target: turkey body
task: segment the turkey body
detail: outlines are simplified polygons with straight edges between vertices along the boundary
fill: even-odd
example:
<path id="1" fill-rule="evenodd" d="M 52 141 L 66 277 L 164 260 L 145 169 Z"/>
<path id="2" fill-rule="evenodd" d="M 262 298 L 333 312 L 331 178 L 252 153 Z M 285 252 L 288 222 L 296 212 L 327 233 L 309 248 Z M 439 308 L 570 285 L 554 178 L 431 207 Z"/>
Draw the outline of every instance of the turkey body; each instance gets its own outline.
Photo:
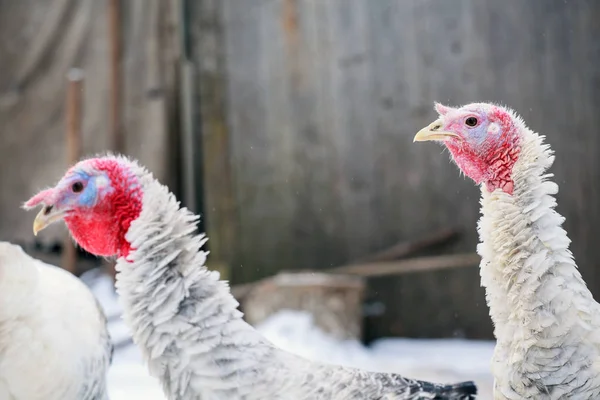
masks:
<path id="1" fill-rule="evenodd" d="M 112 355 L 112 347 L 106 326 L 106 319 L 95 298 L 86 286 L 74 276 L 59 268 L 46 264 L 27 255 L 19 246 L 0 241 L 0 400 L 107 400 L 106 376 Z"/>
<path id="2" fill-rule="evenodd" d="M 584 400 L 600 398 L 600 306 L 594 299 L 581 276 L 569 247 L 570 240 L 562 225 L 565 219 L 555 210 L 558 187 L 548 170 L 554 161 L 554 155 L 543 136 L 529 129 L 521 117 L 507 107 L 486 103 L 473 103 L 457 108 L 436 104 L 439 118 L 417 133 L 415 141 L 441 140 L 462 172 L 481 186 L 481 217 L 478 224 L 481 284 L 484 288 L 497 342 L 492 361 L 494 379 L 494 399 L 499 400 L 535 399 L 552 400 Z"/>
<path id="3" fill-rule="evenodd" d="M 236 300 L 231 294 L 227 283 L 219 279 L 219 274 L 208 270 L 205 265 L 207 253 L 200 250 L 206 240 L 205 235 L 194 235 L 196 217 L 185 208 L 181 208 L 173 195 L 142 168 L 131 162 L 124 160 L 143 189 L 143 205 L 141 213 L 131 224 L 125 238 L 133 248 L 128 255 L 120 257 L 117 262 L 117 288 L 124 310 L 124 319 L 132 329 L 134 340 L 146 357 L 152 375 L 159 378 L 169 399 L 176 400 L 375 400 L 475 399 L 476 388 L 472 381 L 448 385 L 418 381 L 395 374 L 379 373 L 314 362 L 287 352 L 273 345 L 243 319 Z"/>
<path id="4" fill-rule="evenodd" d="M 509 195 L 498 190 L 492 193 L 482 188 L 481 211 L 482 215 L 478 225 L 481 242 L 477 248 L 481 258 L 481 277 L 494 326 L 497 344 L 492 361 L 492 368 L 495 378 L 495 400 L 526 399 L 583 400 L 600 398 L 600 307 L 585 284 L 569 249 L 570 240 L 561 225 L 565 219 L 554 210 L 558 188 L 547 172 L 555 157 L 538 134 L 524 130 L 520 157 L 514 168 L 515 192 Z"/>
<path id="5" fill-rule="evenodd" d="M 152 376 L 158 378 L 168 399 L 175 400 L 419 400 L 431 399 L 462 400 L 474 399 L 477 390 L 473 382 L 445 385 L 419 381 L 393 374 L 371 372 L 310 361 L 277 348 L 244 320 L 227 282 L 220 280 L 219 273 L 206 269 L 207 253 L 202 249 L 207 237 L 196 232 L 197 217 L 181 206 L 173 194 L 135 161 L 121 156 L 106 156 L 81 161 L 70 169 L 55 187 L 42 191 L 24 204 L 26 208 L 44 205 L 34 222 L 34 233 L 63 217 L 75 241 L 89 252 L 97 255 L 118 256 L 116 284 L 123 310 L 123 318 L 131 330 L 134 342 L 141 350 Z"/>

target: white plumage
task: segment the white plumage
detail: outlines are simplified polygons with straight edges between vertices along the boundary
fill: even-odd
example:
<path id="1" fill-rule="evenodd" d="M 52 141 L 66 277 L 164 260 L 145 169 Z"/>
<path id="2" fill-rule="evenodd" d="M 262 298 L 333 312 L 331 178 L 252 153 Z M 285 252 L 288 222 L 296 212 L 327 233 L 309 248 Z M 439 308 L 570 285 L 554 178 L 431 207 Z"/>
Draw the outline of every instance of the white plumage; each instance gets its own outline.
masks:
<path id="1" fill-rule="evenodd" d="M 540 399 L 557 400 L 562 399 L 583 400 L 600 398 L 600 306 L 593 298 L 579 272 L 569 249 L 570 240 L 561 225 L 565 219 L 555 211 L 558 188 L 547 171 L 555 159 L 543 137 L 527 128 L 523 120 L 510 109 L 485 103 L 474 103 L 457 109 L 436 104 L 440 118 L 416 134 L 415 141 L 443 140 L 460 169 L 481 185 L 481 218 L 478 225 L 480 240 L 478 251 L 482 258 L 480 269 L 482 285 L 486 288 L 486 296 L 494 326 L 497 343 L 492 361 L 492 371 L 495 379 L 494 396 L 495 400 Z"/>
<path id="2" fill-rule="evenodd" d="M 176 400 L 288 400 L 473 399 L 475 390 L 472 381 L 456 385 L 439 385 L 412 380 L 395 374 L 375 373 L 309 361 L 275 347 L 244 321 L 226 282 L 219 280 L 219 274 L 208 270 L 205 266 L 207 253 L 200 250 L 206 240 L 203 235 L 194 235 L 196 216 L 181 208 L 173 195 L 144 169 L 127 159 L 118 159 L 135 174 L 143 190 L 143 206 L 141 214 L 130 226 L 125 238 L 134 250 L 126 257 L 119 258 L 117 265 L 117 286 L 124 309 L 124 318 L 133 331 L 134 342 L 141 348 L 149 364 L 152 375 L 159 378 L 169 399 Z"/>
<path id="3" fill-rule="evenodd" d="M 566 232 L 561 226 L 564 218 L 555 211 L 556 201 L 553 196 L 558 192 L 558 186 L 548 179 L 553 175 L 546 172 L 555 158 L 547 145 L 543 143 L 543 137 L 527 129 L 519 119 L 523 139 L 520 156 L 513 170 L 515 185 L 514 195 L 509 195 L 499 190 L 490 193 L 482 186 L 482 215 L 479 224 L 482 285 L 486 287 L 486 293 L 497 341 L 492 368 L 495 379 L 495 399 L 600 399 L 600 308 L 583 281 L 568 247 L 570 242 Z"/>
<path id="4" fill-rule="evenodd" d="M 219 280 L 219 274 L 208 270 L 205 265 L 207 253 L 201 250 L 206 238 L 195 233 L 197 217 L 179 205 L 175 197 L 148 172 L 135 162 L 124 157 L 107 156 L 82 161 L 68 171 L 55 188 L 42 191 L 25 204 L 26 208 L 44 204 L 33 225 L 36 231 L 68 214 L 67 225 L 76 239 L 91 253 L 120 255 L 117 261 L 117 287 L 124 310 L 124 319 L 132 331 L 133 338 L 148 362 L 151 374 L 160 380 L 170 400 L 310 400 L 473 399 L 477 389 L 472 381 L 451 385 L 440 385 L 408 379 L 396 374 L 376 373 L 309 361 L 277 348 L 244 321 L 226 282 Z"/>
<path id="5" fill-rule="evenodd" d="M 106 327 L 106 319 L 89 289 L 73 275 L 59 268 L 46 264 L 27 255 L 19 246 L 0 241 L 0 400 L 107 400 L 106 376 L 112 353 L 112 348 Z"/>

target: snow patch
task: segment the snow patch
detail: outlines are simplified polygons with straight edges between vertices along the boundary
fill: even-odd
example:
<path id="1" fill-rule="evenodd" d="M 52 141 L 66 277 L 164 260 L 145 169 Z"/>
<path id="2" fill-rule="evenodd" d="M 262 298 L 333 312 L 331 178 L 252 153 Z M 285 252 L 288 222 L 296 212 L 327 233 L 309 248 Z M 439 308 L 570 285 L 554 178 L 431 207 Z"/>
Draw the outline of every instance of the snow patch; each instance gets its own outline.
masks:
<path id="1" fill-rule="evenodd" d="M 393 338 L 379 340 L 367 347 L 355 340 L 338 341 L 316 327 L 310 313 L 288 310 L 273 315 L 256 327 L 271 342 L 288 351 L 312 360 L 376 371 L 398 373 L 415 378 L 438 382 L 455 382 L 474 379 L 478 386 L 480 400 L 492 400 L 493 380 L 490 370 L 490 362 L 495 343 L 491 341 L 475 341 L 459 339 L 444 339 L 436 340 Z M 109 394 L 111 400 L 165 400 L 159 381 L 149 375 L 139 350 L 131 341 L 131 334 L 121 318 L 121 308 L 110 277 L 93 269 L 82 276 L 82 280 L 91 287 L 109 319 L 109 329 L 113 342 L 117 345 L 109 375 Z"/>

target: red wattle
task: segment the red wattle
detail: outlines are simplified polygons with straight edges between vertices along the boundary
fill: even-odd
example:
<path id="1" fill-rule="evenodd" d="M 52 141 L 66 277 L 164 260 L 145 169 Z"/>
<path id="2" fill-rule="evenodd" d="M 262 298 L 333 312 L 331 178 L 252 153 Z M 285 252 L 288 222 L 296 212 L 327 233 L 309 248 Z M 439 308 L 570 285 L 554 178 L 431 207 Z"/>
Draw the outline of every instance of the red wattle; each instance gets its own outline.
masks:
<path id="1" fill-rule="evenodd" d="M 127 256 L 132 249 L 125 236 L 133 220 L 138 218 L 142 209 L 142 199 L 143 193 L 136 176 L 117 161 L 112 159 L 98 159 L 94 161 L 94 168 L 105 172 L 111 183 L 111 190 L 105 194 L 103 199 L 91 209 L 76 209 L 64 219 L 72 235 L 79 245 L 87 251 L 98 256 Z"/>

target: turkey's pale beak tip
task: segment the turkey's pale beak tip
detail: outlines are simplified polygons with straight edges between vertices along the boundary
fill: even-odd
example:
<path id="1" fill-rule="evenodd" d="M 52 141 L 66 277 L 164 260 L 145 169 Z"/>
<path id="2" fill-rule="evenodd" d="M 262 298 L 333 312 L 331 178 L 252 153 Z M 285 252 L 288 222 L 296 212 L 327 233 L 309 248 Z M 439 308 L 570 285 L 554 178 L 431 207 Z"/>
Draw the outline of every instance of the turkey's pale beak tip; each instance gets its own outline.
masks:
<path id="1" fill-rule="evenodd" d="M 460 137 L 456 133 L 444 131 L 440 131 L 443 125 L 441 120 L 437 120 L 432 123 L 426 127 L 417 132 L 418 133 L 414 136 L 413 143 L 418 142 L 439 140 L 442 141 L 454 137 Z"/>
<path id="2" fill-rule="evenodd" d="M 38 233 L 39 232 L 44 229 L 47 225 L 42 221 L 37 218 L 34 220 L 33 227 L 33 232 L 36 237 Z"/>
<path id="3" fill-rule="evenodd" d="M 44 206 L 37 215 L 33 223 L 33 232 L 35 236 L 42 230 L 49 226 L 51 224 L 59 220 L 63 217 L 63 213 L 59 212 L 53 212 L 53 206 Z"/>

